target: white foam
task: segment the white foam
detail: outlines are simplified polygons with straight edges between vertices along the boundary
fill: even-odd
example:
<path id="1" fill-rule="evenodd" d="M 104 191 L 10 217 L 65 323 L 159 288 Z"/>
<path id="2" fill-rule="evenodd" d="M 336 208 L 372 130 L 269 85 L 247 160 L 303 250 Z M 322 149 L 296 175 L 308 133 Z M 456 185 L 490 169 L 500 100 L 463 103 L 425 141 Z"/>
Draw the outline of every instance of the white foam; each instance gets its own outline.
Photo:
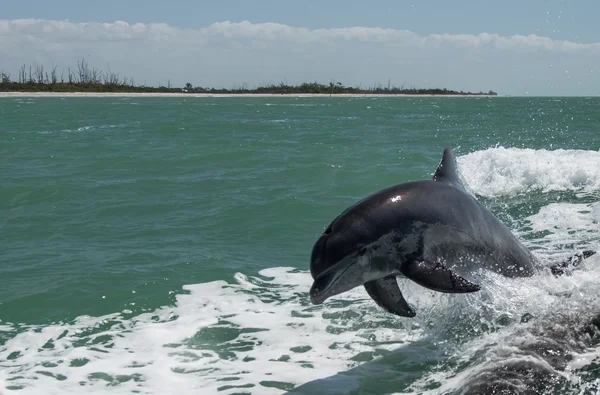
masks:
<path id="1" fill-rule="evenodd" d="M 208 394 L 247 391 L 263 394 L 279 394 L 286 388 L 331 375 L 357 364 L 352 358 L 359 354 L 372 352 L 374 342 L 381 349 L 391 349 L 406 341 L 418 338 L 420 332 L 393 329 L 397 320 L 376 308 L 363 290 L 355 290 L 322 306 L 309 306 L 307 292 L 311 282 L 310 274 L 286 268 L 275 268 L 262 271 L 260 277 L 235 276 L 236 282 L 230 285 L 222 281 L 186 286 L 187 294 L 178 296 L 176 306 L 130 318 L 126 312 L 97 318 L 80 316 L 74 323 L 32 327 L 0 346 L 0 379 L 11 387 L 22 387 L 21 394 L 60 394 L 92 392 L 130 393 L 135 390 L 145 393 L 188 393 L 196 390 Z M 372 323 L 366 327 L 360 325 L 366 321 Z M 17 354 L 18 358 L 6 359 Z"/>
<path id="2" fill-rule="evenodd" d="M 22 386 L 20 394 L 118 393 L 178 393 L 229 394 L 247 391 L 254 394 L 280 394 L 296 386 L 325 377 L 330 387 L 318 386 L 323 393 L 356 390 L 367 373 L 337 376 L 372 359 L 375 350 L 393 351 L 421 340 L 456 343 L 459 347 L 448 345 L 450 359 L 476 360 L 482 349 L 488 349 L 490 361 L 507 353 L 506 347 L 519 347 L 510 341 L 514 336 L 514 326 L 525 313 L 545 317 L 560 303 L 571 317 L 589 314 L 596 304 L 600 289 L 600 272 L 586 269 L 560 279 L 548 276 L 524 279 L 507 279 L 498 275 L 486 274 L 484 291 L 467 296 L 433 293 L 408 282 L 401 282 L 401 288 L 419 315 L 414 319 L 396 318 L 377 308 L 362 289 L 356 289 L 319 306 L 309 305 L 307 292 L 311 282 L 310 274 L 287 268 L 273 268 L 262 271 L 256 278 L 237 273 L 232 284 L 222 281 L 186 286 L 187 294 L 177 296 L 177 305 L 134 317 L 127 312 L 98 317 L 80 317 L 72 323 L 30 327 L 0 347 L 0 382 L 7 388 Z M 461 382 L 478 371 L 477 365 L 459 373 L 446 369 L 427 373 L 412 385 L 416 393 L 423 393 L 427 383 L 438 382 L 446 389 L 456 388 Z M 4 324 L 2 330 L 15 330 L 11 324 Z M 498 323 L 498 316 L 503 316 L 508 323 Z M 6 359 L 16 353 L 21 353 L 18 358 Z M 470 333 L 463 332 L 465 327 L 471 328 Z"/>
<path id="3" fill-rule="evenodd" d="M 522 237 L 532 233 L 543 233 L 543 236 L 530 240 L 529 245 L 537 248 L 536 253 L 541 256 L 547 256 L 556 261 L 563 259 L 570 255 L 576 250 L 593 249 L 600 244 L 600 202 L 592 203 L 552 203 L 541 208 L 538 213 L 529 217 L 525 221 L 531 229 L 527 232 L 521 232 Z"/>
<path id="4" fill-rule="evenodd" d="M 583 150 L 541 150 L 497 147 L 471 153 L 457 158 L 461 174 L 475 193 L 484 196 L 495 196 L 520 194 L 536 190 L 544 192 L 553 191 L 595 191 L 600 190 L 600 152 Z"/>

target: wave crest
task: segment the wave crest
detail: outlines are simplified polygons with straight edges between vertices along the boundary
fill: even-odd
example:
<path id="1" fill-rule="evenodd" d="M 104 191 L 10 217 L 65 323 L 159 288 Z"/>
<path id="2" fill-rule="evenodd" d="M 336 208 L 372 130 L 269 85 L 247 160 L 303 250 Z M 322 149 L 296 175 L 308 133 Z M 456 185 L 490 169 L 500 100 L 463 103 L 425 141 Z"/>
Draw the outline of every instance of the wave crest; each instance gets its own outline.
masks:
<path id="1" fill-rule="evenodd" d="M 583 150 L 544 150 L 499 147 L 473 152 L 457 158 L 461 174 L 470 187 L 476 194 L 489 197 L 521 194 L 537 190 L 544 192 L 555 191 L 582 191 L 587 192 L 600 190 L 600 152 Z"/>

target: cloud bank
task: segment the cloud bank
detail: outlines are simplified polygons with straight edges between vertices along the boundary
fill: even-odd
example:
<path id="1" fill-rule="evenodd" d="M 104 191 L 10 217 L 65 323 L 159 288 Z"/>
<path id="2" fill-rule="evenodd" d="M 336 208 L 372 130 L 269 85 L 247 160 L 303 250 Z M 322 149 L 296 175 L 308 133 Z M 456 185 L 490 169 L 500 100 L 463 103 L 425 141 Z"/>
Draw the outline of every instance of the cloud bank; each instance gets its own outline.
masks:
<path id="1" fill-rule="evenodd" d="M 77 23 L 53 20 L 22 19 L 18 20 L 0 20 L 0 68 L 15 75 L 20 65 L 43 64 L 46 68 L 57 64 L 59 75 L 62 68 L 75 67 L 77 60 L 85 57 L 91 65 L 104 70 L 110 69 L 149 85 L 165 84 L 169 78 L 172 84 L 180 86 L 188 82 L 198 86 L 232 87 L 244 84 L 250 87 L 266 83 L 314 81 L 325 82 L 336 80 L 348 85 L 371 86 L 378 83 L 422 87 L 443 87 L 467 90 L 495 90 L 503 94 L 582 95 L 600 94 L 600 80 L 593 69 L 600 60 L 600 43 L 581 43 L 531 35 L 502 36 L 497 34 L 434 34 L 422 36 L 406 30 L 360 27 L 328 29 L 310 29 L 274 23 L 221 22 L 197 29 L 182 29 L 162 23 L 144 24 L 118 21 L 113 23 Z"/>

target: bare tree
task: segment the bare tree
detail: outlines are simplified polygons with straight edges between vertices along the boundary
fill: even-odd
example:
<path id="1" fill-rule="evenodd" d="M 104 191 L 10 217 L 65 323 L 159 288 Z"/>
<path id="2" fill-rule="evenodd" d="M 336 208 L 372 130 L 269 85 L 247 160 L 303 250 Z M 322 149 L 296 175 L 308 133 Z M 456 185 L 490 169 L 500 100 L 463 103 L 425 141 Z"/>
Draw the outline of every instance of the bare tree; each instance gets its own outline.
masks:
<path id="1" fill-rule="evenodd" d="M 19 70 L 19 83 L 25 83 L 26 81 L 26 67 L 24 63 Z"/>
<path id="2" fill-rule="evenodd" d="M 39 65 L 36 63 L 34 63 L 35 67 L 34 75 L 36 83 L 43 84 L 44 82 L 44 76 L 43 65 Z"/>
<path id="3" fill-rule="evenodd" d="M 4 71 L 3 71 L 1 72 L 0 73 L 0 83 L 5 84 L 10 84 L 11 82 L 10 77 L 10 73 L 8 74 L 4 73 Z"/>
<path id="4" fill-rule="evenodd" d="M 85 58 L 82 58 L 81 60 L 77 62 L 78 69 L 79 83 L 86 83 L 91 82 L 91 74 L 89 69 L 88 64 Z"/>
<path id="5" fill-rule="evenodd" d="M 51 72 L 51 82 L 52 84 L 56 84 L 57 82 L 57 77 L 56 70 L 57 66 L 54 66 Z"/>
<path id="6" fill-rule="evenodd" d="M 93 67 L 90 73 L 90 79 L 88 82 L 94 83 L 97 84 L 101 83 L 102 77 L 102 70 Z"/>

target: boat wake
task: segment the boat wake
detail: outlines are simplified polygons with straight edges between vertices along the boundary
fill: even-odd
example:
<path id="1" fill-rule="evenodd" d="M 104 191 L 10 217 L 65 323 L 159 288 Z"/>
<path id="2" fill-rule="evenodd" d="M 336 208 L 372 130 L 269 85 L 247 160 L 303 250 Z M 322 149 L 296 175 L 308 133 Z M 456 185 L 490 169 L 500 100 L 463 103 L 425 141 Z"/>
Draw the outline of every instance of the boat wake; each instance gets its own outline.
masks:
<path id="1" fill-rule="evenodd" d="M 238 273 L 231 279 L 185 286 L 174 305 L 136 315 L 128 310 L 101 317 L 82 316 L 73 321 L 40 326 L 0 322 L 0 337 L 7 340 L 0 344 L 0 391 L 23 394 L 64 394 L 100 391 L 114 393 L 280 394 L 290 391 L 301 394 L 390 393 L 449 394 L 512 393 L 597 393 L 600 379 L 600 259 L 597 253 L 565 276 L 554 277 L 548 268 L 532 278 L 509 279 L 490 273 L 481 273 L 483 289 L 475 294 L 457 295 L 434 293 L 407 281 L 400 285 L 419 314 L 413 319 L 395 317 L 378 308 L 361 287 L 314 306 L 309 303 L 308 292 L 312 280 L 307 269 L 280 267 L 265 269 L 254 275 Z M 460 171 L 473 192 L 489 203 L 495 214 L 506 221 L 547 267 L 579 250 L 600 248 L 599 153 L 586 151 L 541 151 L 495 148 L 459 157 Z M 547 168 L 544 154 L 558 157 L 562 168 Z"/>

